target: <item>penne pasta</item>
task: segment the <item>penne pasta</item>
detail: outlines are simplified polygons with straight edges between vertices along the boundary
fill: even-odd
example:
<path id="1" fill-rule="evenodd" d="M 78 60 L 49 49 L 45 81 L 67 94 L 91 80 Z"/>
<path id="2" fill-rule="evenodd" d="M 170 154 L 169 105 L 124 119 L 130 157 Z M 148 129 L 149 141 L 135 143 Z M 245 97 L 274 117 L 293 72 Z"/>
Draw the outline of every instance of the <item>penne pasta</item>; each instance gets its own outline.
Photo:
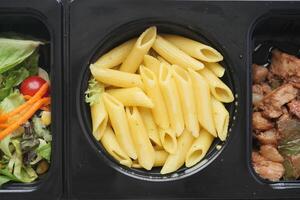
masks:
<path id="1" fill-rule="evenodd" d="M 163 35 L 164 38 L 173 44 L 181 50 L 194 58 L 207 62 L 218 62 L 223 60 L 223 57 L 218 51 L 211 47 L 194 40 L 180 36 L 176 35 Z"/>
<path id="2" fill-rule="evenodd" d="M 137 107 L 130 108 L 128 107 L 127 106 L 126 111 L 127 117 L 129 124 L 133 140 L 137 154 L 138 159 L 138 163 L 144 168 L 148 170 L 151 170 L 154 165 L 155 159 L 155 152 L 153 147 L 151 143 L 141 117 L 137 108 Z"/>
<path id="3" fill-rule="evenodd" d="M 124 107 L 120 101 L 119 101 L 115 98 L 107 93 L 103 93 L 103 98 L 106 110 L 107 110 L 110 121 L 113 128 L 115 132 L 117 140 L 121 147 L 127 154 L 130 158 L 135 159 L 137 158 L 137 154 L 134 145 L 130 132 L 130 131 Z"/>
<path id="4" fill-rule="evenodd" d="M 159 129 L 159 133 L 161 142 L 163 147 L 164 147 L 165 151 L 171 154 L 175 153 L 177 148 L 177 144 L 176 133 L 172 130 L 169 128 L 167 129 Z"/>
<path id="5" fill-rule="evenodd" d="M 142 88 L 143 86 L 140 75 L 136 74 L 126 73 L 128 72 L 123 72 L 116 70 L 100 68 L 95 67 L 91 63 L 90 68 L 92 74 L 95 78 L 98 81 L 109 85 L 121 87 L 140 87 Z"/>
<path id="6" fill-rule="evenodd" d="M 185 163 L 186 167 L 190 167 L 202 160 L 208 151 L 214 139 L 214 137 L 204 129 L 201 129 L 198 139 L 197 137 L 193 143 L 192 143 L 191 147 L 188 151 L 187 155 L 186 156 Z"/>
<path id="7" fill-rule="evenodd" d="M 160 56 L 157 56 L 157 59 L 162 63 L 164 63 L 170 66 L 171 64 L 165 60 L 165 59 Z"/>
<path id="8" fill-rule="evenodd" d="M 163 63 L 160 65 L 159 82 L 160 86 L 166 105 L 170 122 L 170 125 L 173 131 L 175 131 L 176 135 L 179 136 L 181 135 L 184 129 L 184 124 L 183 115 L 182 111 L 179 97 L 175 82 L 172 76 L 172 72 L 170 67 L 166 66 L 168 65 Z"/>
<path id="9" fill-rule="evenodd" d="M 206 62 L 205 64 L 205 68 L 206 67 L 211 71 L 218 77 L 223 77 L 225 72 L 225 68 L 223 67 L 218 63 L 214 62 L 210 63 Z"/>
<path id="10" fill-rule="evenodd" d="M 156 76 L 152 71 L 147 68 L 143 66 L 140 67 L 140 72 L 146 93 L 151 99 L 154 104 L 154 108 L 151 108 L 155 123 L 160 127 L 164 129 L 168 128 L 169 126 L 169 120 L 165 103 L 162 96 L 158 81 Z"/>
<path id="11" fill-rule="evenodd" d="M 119 163 L 128 167 L 131 167 L 132 163 L 132 161 L 120 146 L 113 131 L 110 126 L 107 126 L 105 130 L 102 139 L 101 137 L 101 142 L 104 147 L 109 154 L 119 162 Z"/>
<path id="12" fill-rule="evenodd" d="M 191 133 L 185 129 L 182 134 L 178 139 L 177 149 L 175 153 L 173 154 L 169 154 L 165 163 L 162 168 L 160 173 L 163 174 L 165 174 L 173 172 L 177 170 L 182 166 L 184 165 L 186 158 L 185 160 L 188 151 L 190 148 L 194 140 L 194 138 Z"/>
<path id="13" fill-rule="evenodd" d="M 213 116 L 211 98 L 210 89 L 208 84 L 206 80 L 198 73 L 193 70 L 189 69 L 189 73 L 191 77 L 193 85 L 194 94 L 195 94 L 197 112 L 199 121 L 201 126 L 204 128 L 215 137 L 217 137 L 217 134 L 215 128 Z"/>
<path id="14" fill-rule="evenodd" d="M 214 120 L 218 136 L 219 137 L 221 141 L 225 141 L 227 136 L 228 131 L 229 119 L 229 113 L 226 109 L 222 103 L 213 98 L 212 99 L 212 104 Z"/>
<path id="15" fill-rule="evenodd" d="M 229 87 L 225 84 L 212 72 L 209 69 L 205 68 L 199 71 L 198 71 L 207 81 L 210 87 L 211 92 L 215 98 L 219 101 L 226 103 L 232 102 L 234 99 L 232 92 Z"/>
<path id="16" fill-rule="evenodd" d="M 145 55 L 144 58 L 144 63 L 145 67 L 149 68 L 153 73 L 154 71 L 154 73 L 158 78 L 159 71 L 160 61 L 158 60 L 154 57 L 149 55 Z"/>
<path id="17" fill-rule="evenodd" d="M 191 57 L 179 49 L 174 45 L 166 40 L 160 36 L 157 36 L 152 48 L 161 56 L 169 62 L 169 63 L 178 65 L 187 68 L 191 68 L 195 70 L 199 70 L 204 68 L 204 64 L 201 62 Z"/>
<path id="18" fill-rule="evenodd" d="M 144 57 L 148 52 L 152 46 L 156 38 L 156 33 L 157 31 L 155 26 L 153 26 L 144 31 L 137 40 L 129 54 L 125 60 L 122 64 L 119 71 L 123 71 L 131 73 L 135 73 L 143 61 Z"/>
<path id="19" fill-rule="evenodd" d="M 131 87 L 133 88 L 128 88 L 114 89 L 106 90 L 107 93 L 113 96 L 117 99 L 125 106 L 140 106 L 144 107 L 153 108 L 154 106 L 153 102 L 152 101 L 144 92 L 141 88 L 135 87 Z"/>
<path id="20" fill-rule="evenodd" d="M 199 129 L 200 129 L 198 120 L 197 113 L 195 98 L 191 77 L 189 75 L 187 71 L 180 67 L 178 66 L 174 65 L 172 66 L 173 70 L 173 76 L 175 80 L 180 99 L 183 115 L 184 120 L 186 129 L 190 131 L 193 135 L 194 137 L 198 137 L 199 135 Z"/>
<path id="21" fill-rule="evenodd" d="M 155 151 L 155 161 L 154 166 L 157 167 L 163 166 L 166 161 L 169 154 L 165 151 L 163 150 L 157 150 L 159 151 Z"/>
<path id="22" fill-rule="evenodd" d="M 106 111 L 102 97 L 101 95 L 99 102 L 95 103 L 90 107 L 91 109 L 92 126 L 93 128 L 92 132 L 96 140 L 99 141 L 102 137 L 106 128 L 108 121 L 108 115 Z"/>
<path id="23" fill-rule="evenodd" d="M 157 125 L 155 123 L 150 109 L 141 107 L 140 106 L 139 111 L 141 116 L 149 137 L 152 142 L 153 143 L 158 146 L 161 147 L 162 145 L 159 136 Z"/>
<path id="24" fill-rule="evenodd" d="M 107 68 L 112 68 L 117 66 L 121 64 L 126 58 L 130 52 L 134 45 L 136 41 L 136 39 L 132 39 L 114 48 L 105 54 L 100 57 L 93 65 L 96 67 Z"/>

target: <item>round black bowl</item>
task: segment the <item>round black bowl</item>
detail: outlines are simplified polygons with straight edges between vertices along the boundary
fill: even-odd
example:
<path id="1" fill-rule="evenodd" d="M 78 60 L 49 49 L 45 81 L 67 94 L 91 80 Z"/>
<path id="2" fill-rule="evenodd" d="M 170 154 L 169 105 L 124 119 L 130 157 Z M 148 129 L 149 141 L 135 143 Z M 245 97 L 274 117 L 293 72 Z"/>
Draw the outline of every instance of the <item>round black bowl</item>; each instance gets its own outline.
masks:
<path id="1" fill-rule="evenodd" d="M 159 173 L 161 168 L 153 168 L 152 170 L 148 171 L 141 169 L 128 168 L 117 163 L 108 153 L 100 143 L 94 139 L 92 133 L 90 111 L 89 105 L 85 103 L 85 92 L 88 86 L 88 81 L 91 75 L 89 69 L 89 65 L 86 65 L 83 70 L 81 80 L 78 88 L 77 99 L 77 112 L 83 131 L 87 138 L 92 148 L 94 148 L 98 153 L 99 157 L 105 161 L 110 166 L 114 169 L 128 176 L 139 179 L 149 181 L 167 181 L 178 180 L 193 175 L 209 165 L 213 160 L 217 158 L 230 141 L 232 137 L 234 121 L 235 121 L 235 114 L 237 113 L 238 105 L 237 100 L 238 96 L 235 95 L 235 102 L 225 105 L 230 114 L 229 131 L 227 139 L 224 143 L 218 139 L 215 139 L 204 159 L 194 166 L 190 168 L 183 167 L 173 173 L 163 175 Z M 126 41 L 141 34 L 148 27 L 155 25 L 158 29 L 158 33 L 167 33 L 181 35 L 210 45 L 218 50 L 224 56 L 224 60 L 221 64 L 226 68 L 226 72 L 222 79 L 231 89 L 236 95 L 236 89 L 237 83 L 233 77 L 232 64 L 224 51 L 221 49 L 219 44 L 214 39 L 209 37 L 209 34 L 199 28 L 188 26 L 174 22 L 157 19 L 141 19 L 143 20 L 134 21 L 123 25 L 117 28 L 109 34 L 96 46 L 94 54 L 90 57 L 90 63 L 95 62 L 99 57 L 113 48 Z"/>

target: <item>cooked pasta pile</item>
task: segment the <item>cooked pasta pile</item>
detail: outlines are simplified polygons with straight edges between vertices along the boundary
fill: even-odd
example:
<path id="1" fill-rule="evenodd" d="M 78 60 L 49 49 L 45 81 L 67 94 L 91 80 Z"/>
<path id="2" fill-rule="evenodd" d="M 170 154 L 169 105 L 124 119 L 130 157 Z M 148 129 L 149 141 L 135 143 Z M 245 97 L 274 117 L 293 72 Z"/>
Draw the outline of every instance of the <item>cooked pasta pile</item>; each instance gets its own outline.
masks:
<path id="1" fill-rule="evenodd" d="M 156 27 L 150 27 L 137 38 L 128 41 L 113 49 L 99 58 L 95 63 L 90 65 L 92 76 L 87 94 L 87 100 L 90 104 L 94 137 L 101 142 L 108 153 L 121 164 L 130 167 L 150 170 L 154 167 L 162 167 L 160 173 L 165 174 L 174 172 L 184 165 L 189 168 L 204 158 L 213 141 L 217 137 L 224 141 L 227 135 L 229 120 L 229 114 L 223 104 L 231 102 L 235 99 L 230 89 L 218 78 L 224 75 L 225 70 L 218 62 L 223 60 L 223 56 L 213 48 L 199 42 L 178 35 L 158 35 Z"/>

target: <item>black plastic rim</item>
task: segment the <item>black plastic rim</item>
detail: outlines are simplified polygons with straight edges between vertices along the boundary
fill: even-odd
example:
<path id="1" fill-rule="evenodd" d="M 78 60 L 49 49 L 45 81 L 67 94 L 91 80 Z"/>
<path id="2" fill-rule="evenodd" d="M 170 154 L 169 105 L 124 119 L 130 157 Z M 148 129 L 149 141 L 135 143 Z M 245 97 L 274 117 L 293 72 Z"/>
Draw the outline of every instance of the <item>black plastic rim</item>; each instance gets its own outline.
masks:
<path id="1" fill-rule="evenodd" d="M 83 67 L 77 92 L 77 112 L 81 127 L 92 148 L 96 151 L 98 155 L 106 164 L 125 175 L 138 179 L 148 181 L 157 182 L 172 181 L 181 179 L 192 175 L 200 171 L 209 165 L 212 161 L 216 159 L 224 149 L 231 141 L 233 134 L 234 123 L 236 120 L 239 107 L 237 91 L 238 84 L 234 76 L 232 64 L 228 58 L 227 54 L 213 38 L 207 37 L 209 34 L 205 33 L 205 31 L 193 26 L 186 26 L 181 23 L 152 18 L 150 19 L 143 19 L 127 23 L 120 26 L 107 35 L 96 47 L 91 57 L 90 57 L 88 65 Z M 160 168 L 155 168 L 149 171 L 141 169 L 135 169 L 126 167 L 119 164 L 110 156 L 99 142 L 94 139 L 91 129 L 91 120 L 89 107 L 85 102 L 84 94 L 88 86 L 88 81 L 91 75 L 89 69 L 89 64 L 94 62 L 99 57 L 114 47 L 140 34 L 148 27 L 153 25 L 157 26 L 159 33 L 171 33 L 181 35 L 209 44 L 221 52 L 225 59 L 221 64 L 226 68 L 226 73 L 222 79 L 232 90 L 235 96 L 235 101 L 225 106 L 229 111 L 230 115 L 229 130 L 228 136 L 225 142 L 223 142 L 218 139 L 215 140 L 204 159 L 194 166 L 190 168 L 183 167 L 173 173 L 163 175 L 159 173 Z"/>

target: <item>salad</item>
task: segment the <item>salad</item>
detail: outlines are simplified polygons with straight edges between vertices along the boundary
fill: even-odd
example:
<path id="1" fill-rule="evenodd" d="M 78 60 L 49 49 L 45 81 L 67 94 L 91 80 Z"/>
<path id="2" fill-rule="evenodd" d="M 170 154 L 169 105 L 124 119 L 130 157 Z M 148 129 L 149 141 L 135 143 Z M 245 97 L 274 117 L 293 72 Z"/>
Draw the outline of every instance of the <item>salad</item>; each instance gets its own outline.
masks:
<path id="1" fill-rule="evenodd" d="M 51 115 L 50 106 L 51 100 L 50 95 L 50 85 L 48 73 L 39 66 L 39 47 L 44 44 L 42 42 L 24 39 L 17 37 L 0 37 L 0 187 L 4 184 L 11 181 L 14 182 L 29 183 L 34 181 L 41 175 L 47 172 L 50 163 L 51 151 L 51 143 L 52 139 L 50 126 L 51 122 Z"/>

